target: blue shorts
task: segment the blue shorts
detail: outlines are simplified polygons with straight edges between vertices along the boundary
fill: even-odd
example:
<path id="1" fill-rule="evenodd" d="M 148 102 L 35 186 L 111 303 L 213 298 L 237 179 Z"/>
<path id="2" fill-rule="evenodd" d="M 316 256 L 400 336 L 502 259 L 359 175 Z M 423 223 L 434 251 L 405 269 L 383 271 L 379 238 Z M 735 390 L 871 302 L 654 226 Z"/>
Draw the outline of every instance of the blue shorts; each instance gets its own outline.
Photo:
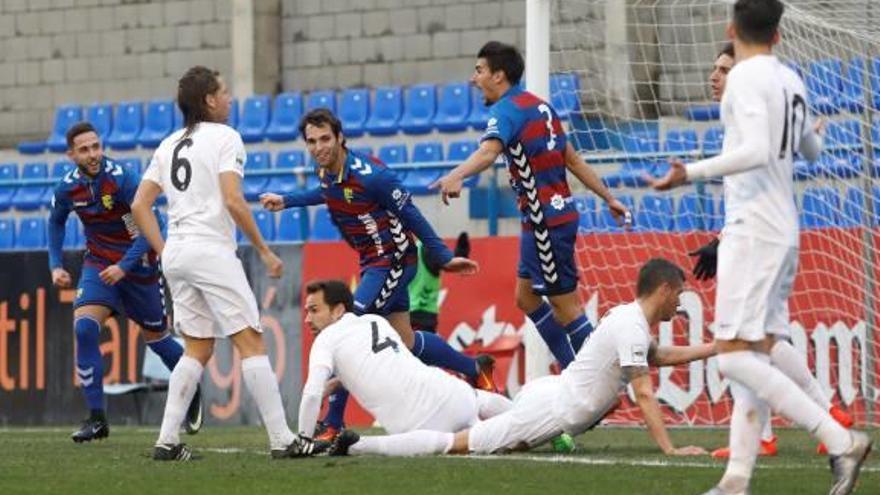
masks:
<path id="1" fill-rule="evenodd" d="M 166 315 L 164 301 L 164 292 L 161 280 L 153 283 L 139 283 L 125 279 L 112 286 L 106 284 L 101 280 L 99 275 L 102 269 L 91 265 L 84 265 L 82 271 L 74 304 L 75 308 L 86 305 L 99 305 L 107 307 L 117 313 L 121 310 L 129 318 L 148 331 L 159 332 L 166 330 Z"/>
<path id="2" fill-rule="evenodd" d="M 578 229 L 578 221 L 566 223 L 543 231 L 547 233 L 543 239 L 536 238 L 536 230 L 524 230 L 521 235 L 520 244 L 520 258 L 518 268 L 518 277 L 531 280 L 533 292 L 538 295 L 544 295 L 549 296 L 569 293 L 577 289 L 578 273 L 575 255 L 575 246 Z"/>
<path id="3" fill-rule="evenodd" d="M 386 316 L 392 313 L 409 312 L 409 298 L 408 285 L 415 275 L 418 267 L 414 262 L 400 267 L 393 268 L 381 267 L 368 267 L 361 272 L 361 280 L 354 294 L 354 313 L 359 314 L 374 314 Z"/>

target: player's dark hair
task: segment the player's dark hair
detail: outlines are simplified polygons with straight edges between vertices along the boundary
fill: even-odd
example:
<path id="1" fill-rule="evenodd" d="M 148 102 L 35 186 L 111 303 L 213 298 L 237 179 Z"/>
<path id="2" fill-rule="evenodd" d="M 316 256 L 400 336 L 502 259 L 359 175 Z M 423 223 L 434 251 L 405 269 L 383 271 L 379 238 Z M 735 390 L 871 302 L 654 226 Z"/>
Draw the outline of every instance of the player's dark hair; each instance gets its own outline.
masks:
<path id="1" fill-rule="evenodd" d="M 306 294 L 315 294 L 319 292 L 323 293 L 324 301 L 332 308 L 339 304 L 344 305 L 346 312 L 350 312 L 354 310 L 353 296 L 350 290 L 346 284 L 339 280 L 320 280 L 309 283 L 306 287 Z"/>
<path id="2" fill-rule="evenodd" d="M 686 279 L 685 272 L 677 265 L 663 258 L 652 258 L 643 265 L 639 272 L 637 284 L 637 297 L 643 297 L 648 296 L 653 293 L 656 289 L 665 283 L 673 285 L 683 283 Z"/>
<path id="3" fill-rule="evenodd" d="M 739 39 L 747 43 L 758 44 L 770 44 L 776 34 L 784 9 L 783 3 L 778 0 L 737 0 L 733 8 L 733 25 Z"/>
<path id="4" fill-rule="evenodd" d="M 495 72 L 500 70 L 504 72 L 508 81 L 512 85 L 518 85 L 524 71 L 524 61 L 522 56 L 515 46 L 496 41 L 488 41 L 480 50 L 477 57 L 485 59 L 490 70 Z"/>
<path id="5" fill-rule="evenodd" d="M 717 58 L 723 55 L 726 55 L 730 57 L 735 59 L 735 51 L 734 46 L 732 42 L 726 42 L 722 48 L 715 57 Z"/>
<path id="6" fill-rule="evenodd" d="M 305 131 L 308 125 L 312 125 L 316 127 L 320 127 L 329 126 L 334 135 L 338 138 L 342 131 L 342 122 L 328 109 L 323 107 L 314 109 L 306 113 L 301 119 L 298 127 L 301 135 L 305 140 L 306 136 Z M 345 147 L 346 142 L 343 137 L 342 146 Z"/>
<path id="7" fill-rule="evenodd" d="M 194 131 L 196 124 L 209 120 L 209 112 L 206 101 L 207 95 L 214 93 L 220 89 L 219 72 L 203 66 L 193 66 L 178 81 L 177 103 L 183 115 L 186 130 L 184 137 L 189 135 Z"/>
<path id="8" fill-rule="evenodd" d="M 67 131 L 65 136 L 68 149 L 72 149 L 74 140 L 79 135 L 89 132 L 93 132 L 98 133 L 92 124 L 86 121 L 82 121 L 76 123 L 70 127 Z"/>

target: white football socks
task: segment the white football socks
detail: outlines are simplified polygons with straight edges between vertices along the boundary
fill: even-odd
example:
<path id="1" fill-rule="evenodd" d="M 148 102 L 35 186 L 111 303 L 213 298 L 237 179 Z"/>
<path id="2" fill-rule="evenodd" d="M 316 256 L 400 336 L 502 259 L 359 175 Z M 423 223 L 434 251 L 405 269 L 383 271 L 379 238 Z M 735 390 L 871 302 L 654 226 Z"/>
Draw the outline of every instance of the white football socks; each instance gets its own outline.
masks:
<path id="1" fill-rule="evenodd" d="M 440 454 L 446 453 L 452 448 L 455 434 L 425 430 L 417 430 L 411 432 L 381 436 L 364 436 L 356 443 L 350 447 L 349 452 L 354 455 L 361 455 L 368 454 L 388 456 L 410 456 Z"/>
<path id="2" fill-rule="evenodd" d="M 512 408 L 513 402 L 509 399 L 499 394 L 480 390 L 475 390 L 478 407 L 478 416 L 481 420 L 485 420 L 505 412 Z"/>
<path id="3" fill-rule="evenodd" d="M 731 382 L 731 391 L 734 401 L 730 424 L 729 441 L 730 454 L 726 470 L 718 486 L 730 493 L 737 493 L 746 491 L 755 463 L 759 449 L 762 426 L 768 422 L 769 414 L 769 407 L 750 390 L 737 382 Z"/>
<path id="4" fill-rule="evenodd" d="M 179 430 L 196 390 L 204 368 L 199 361 L 187 355 L 183 355 L 175 366 L 170 376 L 164 413 L 157 444 L 179 444 Z"/>
<path id="5" fill-rule="evenodd" d="M 248 390 L 255 401 L 263 422 L 267 430 L 271 450 L 284 449 L 294 441 L 295 436 L 288 427 L 276 378 L 266 355 L 259 355 L 244 359 L 241 364 L 244 381 Z"/>
<path id="6" fill-rule="evenodd" d="M 771 363 L 795 382 L 812 400 L 826 411 L 830 410 L 831 406 L 831 402 L 822 389 L 819 383 L 812 374 L 806 364 L 806 357 L 800 353 L 788 342 L 784 340 L 777 340 L 774 344 L 770 353 Z"/>
<path id="7" fill-rule="evenodd" d="M 768 409 L 768 413 L 762 427 L 761 440 L 764 441 L 768 441 L 772 440 L 774 436 L 772 428 L 772 414 L 770 414 Z"/>

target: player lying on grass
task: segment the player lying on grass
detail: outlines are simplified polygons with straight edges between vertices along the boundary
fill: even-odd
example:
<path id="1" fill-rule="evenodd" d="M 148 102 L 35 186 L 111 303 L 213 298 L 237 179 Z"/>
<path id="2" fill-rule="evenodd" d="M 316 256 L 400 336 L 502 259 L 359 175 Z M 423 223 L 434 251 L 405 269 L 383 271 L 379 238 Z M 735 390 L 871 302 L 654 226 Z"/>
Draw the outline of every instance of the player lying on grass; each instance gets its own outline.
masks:
<path id="1" fill-rule="evenodd" d="M 695 446 L 675 448 L 665 427 L 661 410 L 654 393 L 648 366 L 671 366 L 709 357 L 716 353 L 712 344 L 692 346 L 658 346 L 650 334 L 650 328 L 675 316 L 685 277 L 684 272 L 670 261 L 657 258 L 647 262 L 639 271 L 636 300 L 610 310 L 567 368 L 559 375 L 540 378 L 527 384 L 516 397 L 510 410 L 455 433 L 421 430 L 395 435 L 359 437 L 354 431 L 344 431 L 330 447 L 330 455 L 366 454 L 393 455 L 462 454 L 490 454 L 534 448 L 565 432 L 575 436 L 595 426 L 617 403 L 620 392 L 630 383 L 650 434 L 664 453 L 671 455 L 703 455 L 707 451 Z"/>
<path id="2" fill-rule="evenodd" d="M 335 280 L 311 282 L 306 288 L 307 296 L 305 302 L 306 322 L 316 336 L 310 351 L 308 377 L 303 392 L 299 415 L 299 430 L 305 437 L 311 437 L 315 429 L 322 399 L 331 377 L 349 390 L 389 433 L 401 433 L 417 430 L 431 430 L 451 433 L 471 426 L 482 418 L 487 418 L 508 410 L 511 405 L 510 400 L 498 394 L 475 389 L 439 368 L 425 365 L 411 353 L 396 330 L 381 316 L 370 314 L 358 316 L 353 313 L 355 299 L 345 283 Z"/>

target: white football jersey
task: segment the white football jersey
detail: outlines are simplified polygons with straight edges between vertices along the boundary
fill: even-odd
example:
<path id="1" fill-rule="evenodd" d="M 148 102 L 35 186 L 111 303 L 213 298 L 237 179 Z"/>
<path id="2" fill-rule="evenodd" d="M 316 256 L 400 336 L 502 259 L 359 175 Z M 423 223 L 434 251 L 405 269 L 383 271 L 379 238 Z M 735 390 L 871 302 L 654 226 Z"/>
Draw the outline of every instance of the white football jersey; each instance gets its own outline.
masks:
<path id="1" fill-rule="evenodd" d="M 627 383 L 621 367 L 631 366 L 648 367 L 648 353 L 651 342 L 648 323 L 638 301 L 613 307 L 604 317 L 577 354 L 575 359 L 560 375 L 561 387 L 554 404 L 554 413 L 566 431 L 577 433 L 601 419 L 614 403 Z"/>
<path id="2" fill-rule="evenodd" d="M 799 149 L 802 137 L 812 132 L 804 84 L 798 75 L 772 55 L 758 55 L 736 64 L 729 74 L 721 103 L 721 118 L 725 130 L 723 148 L 725 152 L 738 147 L 749 132 L 737 125 L 737 115 L 765 116 L 768 122 L 770 148 L 765 166 L 724 177 L 725 219 L 724 232 L 760 238 L 770 242 L 798 246 L 798 217 L 794 197 L 793 156 Z"/>
<path id="3" fill-rule="evenodd" d="M 246 157 L 244 145 L 238 132 L 224 124 L 204 122 L 198 124 L 192 134 L 183 139 L 184 129 L 178 130 L 163 140 L 155 152 L 143 179 L 158 183 L 168 200 L 168 237 L 183 236 L 217 240 L 235 247 L 235 224 L 224 203 L 219 178 L 220 173 L 232 171 L 242 176 Z"/>
<path id="4" fill-rule="evenodd" d="M 462 389 L 474 394 L 469 385 L 438 368 L 425 365 L 408 350 L 393 327 L 382 317 L 375 315 L 356 316 L 348 312 L 337 322 L 321 331 L 313 342 L 310 354 L 310 367 L 317 365 L 329 368 L 356 399 L 390 433 L 404 432 L 419 429 L 422 423 L 429 420 L 448 401 L 461 397 Z"/>

